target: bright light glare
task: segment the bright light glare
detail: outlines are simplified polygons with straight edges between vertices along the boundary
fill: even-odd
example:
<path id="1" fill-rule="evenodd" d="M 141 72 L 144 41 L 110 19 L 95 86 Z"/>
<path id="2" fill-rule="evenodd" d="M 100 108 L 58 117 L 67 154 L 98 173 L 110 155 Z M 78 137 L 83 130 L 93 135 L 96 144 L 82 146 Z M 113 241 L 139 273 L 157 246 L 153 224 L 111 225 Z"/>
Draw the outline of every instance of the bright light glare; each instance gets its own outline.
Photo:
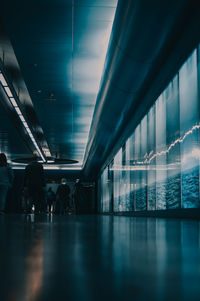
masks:
<path id="1" fill-rule="evenodd" d="M 17 107 L 15 107 L 15 109 L 18 115 L 22 115 L 22 114 L 19 108 Z"/>
<path id="2" fill-rule="evenodd" d="M 10 100 L 12 104 L 14 107 L 18 107 L 18 106 L 14 98 L 12 97 L 11 96 Z"/>
<path id="3" fill-rule="evenodd" d="M 23 116 L 24 115 L 19 115 L 19 119 L 20 118 L 22 122 L 25 122 L 25 120 Z"/>
<path id="4" fill-rule="evenodd" d="M 0 73 L 0 80 L 2 85 L 4 86 L 8 86 L 6 81 L 2 73 Z"/>
<path id="5" fill-rule="evenodd" d="M 52 156 L 50 155 L 52 154 L 48 151 L 45 151 L 45 155 L 48 157 Z"/>
<path id="6" fill-rule="evenodd" d="M 29 128 L 26 129 L 30 137 L 31 133 L 32 134 Z"/>
<path id="7" fill-rule="evenodd" d="M 8 97 L 12 98 L 13 96 L 11 92 L 9 87 L 4 87 L 5 90 L 8 96 Z"/>
<path id="8" fill-rule="evenodd" d="M 28 127 L 28 125 L 26 121 L 23 122 L 25 128 L 27 129 Z"/>
<path id="9" fill-rule="evenodd" d="M 57 165 L 58 166 L 53 165 L 55 166 L 47 165 L 43 165 L 44 167 L 44 169 L 53 170 L 80 170 L 82 169 L 81 166 L 75 166 L 77 167 L 69 166 L 65 166 L 65 167 Z"/>
<path id="10" fill-rule="evenodd" d="M 83 157 L 78 161 L 82 162 L 85 155 L 91 123 L 95 105 L 99 90 L 104 68 L 105 60 L 113 24 L 115 14 L 115 10 L 113 10 L 113 14 L 114 15 L 110 16 L 109 24 L 106 29 L 96 32 L 90 36 L 88 40 L 93 41 L 92 46 L 92 50 L 95 55 L 88 59 L 84 58 L 79 58 L 75 60 L 74 65 L 74 74 L 75 78 L 79 78 L 80 80 L 75 82 L 73 86 L 73 92 L 94 95 L 93 109 L 87 118 L 87 122 L 88 128 L 87 132 L 77 143 L 85 144 L 84 145 Z M 117 0 L 116 3 L 117 6 Z"/>

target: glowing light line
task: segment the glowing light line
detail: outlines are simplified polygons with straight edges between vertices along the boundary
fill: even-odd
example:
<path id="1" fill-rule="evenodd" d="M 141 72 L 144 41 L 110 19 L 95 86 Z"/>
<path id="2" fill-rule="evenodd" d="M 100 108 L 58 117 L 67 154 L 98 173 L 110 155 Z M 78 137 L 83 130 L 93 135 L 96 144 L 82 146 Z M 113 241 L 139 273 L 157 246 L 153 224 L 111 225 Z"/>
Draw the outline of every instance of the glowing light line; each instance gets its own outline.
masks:
<path id="1" fill-rule="evenodd" d="M 164 155 L 168 153 L 169 153 L 169 152 L 176 144 L 181 143 L 186 139 L 186 137 L 193 133 L 195 130 L 200 129 L 200 124 L 196 125 L 194 125 L 191 129 L 186 132 L 182 138 L 181 137 L 176 140 L 171 144 L 169 146 L 167 149 L 160 152 L 155 153 L 153 156 L 148 159 L 147 159 L 142 163 L 150 163 L 155 157 Z"/>
<path id="2" fill-rule="evenodd" d="M 169 147 L 165 150 L 158 152 L 154 154 L 153 155 L 153 150 L 150 151 L 148 155 L 147 152 L 144 156 L 144 158 L 147 158 L 143 161 L 138 161 L 134 163 L 134 170 L 141 170 L 141 166 L 140 168 L 139 165 L 150 164 L 152 160 L 156 158 L 158 156 L 166 155 L 173 147 L 179 143 L 181 143 L 191 134 L 196 130 L 200 129 L 200 124 L 196 124 L 198 125 L 195 125 L 183 135 L 184 136 L 177 139 L 169 145 Z M 115 168 L 120 168 L 120 167 L 116 165 L 117 166 L 113 166 L 113 170 L 118 170 Z M 143 168 L 146 169 L 146 166 Z M 129 169 L 132 170 L 132 168 Z"/>
<path id="3" fill-rule="evenodd" d="M 12 93 L 6 80 L 2 72 L 0 70 L 0 83 L 5 91 L 11 104 L 16 112 L 22 123 L 22 124 L 24 127 L 36 149 L 38 153 L 41 157 L 44 163 L 46 160 L 42 153 L 42 149 L 40 149 L 40 148 L 34 137 L 32 133 L 32 131 L 29 127 L 23 114 L 16 100 Z"/>

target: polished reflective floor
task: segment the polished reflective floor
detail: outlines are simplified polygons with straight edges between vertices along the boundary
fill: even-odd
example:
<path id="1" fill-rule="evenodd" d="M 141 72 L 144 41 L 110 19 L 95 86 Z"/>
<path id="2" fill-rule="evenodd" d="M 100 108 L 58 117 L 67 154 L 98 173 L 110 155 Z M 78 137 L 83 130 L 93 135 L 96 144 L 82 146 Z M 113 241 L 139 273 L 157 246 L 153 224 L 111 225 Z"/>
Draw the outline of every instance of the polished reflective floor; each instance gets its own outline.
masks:
<path id="1" fill-rule="evenodd" d="M 0 217 L 0 300 L 18 301 L 53 300 L 85 300 L 90 301 L 103 300 L 200 300 L 200 222 L 196 221 L 165 219 L 101 216 L 69 216 L 35 215 L 8 215 Z"/>

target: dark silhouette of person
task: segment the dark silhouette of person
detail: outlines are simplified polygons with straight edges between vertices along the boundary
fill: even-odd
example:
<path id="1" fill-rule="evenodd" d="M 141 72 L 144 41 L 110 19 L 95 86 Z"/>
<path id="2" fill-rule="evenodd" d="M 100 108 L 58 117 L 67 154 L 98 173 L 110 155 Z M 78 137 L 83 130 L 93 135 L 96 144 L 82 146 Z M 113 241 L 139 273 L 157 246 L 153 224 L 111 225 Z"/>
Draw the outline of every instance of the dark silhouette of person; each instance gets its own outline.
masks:
<path id="1" fill-rule="evenodd" d="M 64 214 L 67 207 L 69 207 L 69 203 L 70 189 L 68 185 L 67 184 L 67 180 L 64 178 L 61 179 L 61 183 L 58 187 L 56 193 L 56 197 L 59 207 L 59 212 L 60 214 Z"/>
<path id="2" fill-rule="evenodd" d="M 4 153 L 0 153 L 0 214 L 4 214 L 5 212 L 6 206 L 6 202 L 7 194 L 9 189 L 12 185 L 14 179 L 14 175 L 12 169 L 7 162 L 7 158 L 5 154 Z"/>
<path id="3" fill-rule="evenodd" d="M 30 164 L 27 165 L 25 169 L 24 182 L 24 187 L 28 189 L 28 193 L 30 198 L 31 198 L 33 203 L 35 207 L 35 213 L 43 212 L 44 208 L 44 198 L 45 178 L 44 174 L 43 165 L 37 161 L 38 158 L 35 154 L 33 160 Z"/>
<path id="4" fill-rule="evenodd" d="M 74 201 L 75 211 L 77 215 L 80 214 L 80 206 L 82 198 L 82 184 L 80 179 L 76 179 L 76 181 L 74 187 Z"/>
<path id="5" fill-rule="evenodd" d="M 22 207 L 24 212 L 27 213 L 31 213 L 32 209 L 32 201 L 29 197 L 29 193 L 27 187 L 25 188 L 23 188 L 22 195 L 22 205 L 23 203 Z"/>
<path id="6" fill-rule="evenodd" d="M 47 206 L 47 212 L 51 213 L 52 211 L 52 207 L 55 202 L 55 194 L 52 189 L 52 187 L 49 187 L 49 188 L 46 194 Z"/>

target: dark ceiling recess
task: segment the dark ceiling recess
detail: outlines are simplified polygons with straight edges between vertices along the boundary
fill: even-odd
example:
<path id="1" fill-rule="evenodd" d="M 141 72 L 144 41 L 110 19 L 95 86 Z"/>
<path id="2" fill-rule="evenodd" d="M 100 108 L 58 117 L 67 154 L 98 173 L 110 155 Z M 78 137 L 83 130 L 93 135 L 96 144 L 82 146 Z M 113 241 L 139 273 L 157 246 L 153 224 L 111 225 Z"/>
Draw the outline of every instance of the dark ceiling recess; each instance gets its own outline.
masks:
<path id="1" fill-rule="evenodd" d="M 48 97 L 45 98 L 45 101 L 51 101 L 49 102 L 53 101 L 56 101 L 56 98 L 53 92 L 49 92 L 51 93 L 48 93 Z"/>
<path id="2" fill-rule="evenodd" d="M 78 161 L 70 159 L 64 159 L 63 157 L 63 159 L 51 157 L 47 157 L 47 164 L 53 165 L 54 164 L 58 165 L 59 164 L 74 164 L 78 163 Z M 35 160 L 35 157 L 27 157 L 25 158 L 18 158 L 12 159 L 12 162 L 17 163 L 27 164 L 30 163 Z M 38 157 L 38 161 L 40 160 Z"/>
<path id="3" fill-rule="evenodd" d="M 140 121 L 148 111 L 150 107 L 167 85 L 192 51 L 198 44 L 200 40 L 200 1 L 192 0 L 182 0 L 172 1 L 166 0 L 160 1 L 138 0 L 134 1 L 130 0 L 119 0 L 109 47 L 107 54 L 106 62 L 95 109 L 84 161 L 84 167 L 83 171 L 85 175 L 95 178 L 100 170 L 110 161 L 119 149 L 132 133 Z"/>

